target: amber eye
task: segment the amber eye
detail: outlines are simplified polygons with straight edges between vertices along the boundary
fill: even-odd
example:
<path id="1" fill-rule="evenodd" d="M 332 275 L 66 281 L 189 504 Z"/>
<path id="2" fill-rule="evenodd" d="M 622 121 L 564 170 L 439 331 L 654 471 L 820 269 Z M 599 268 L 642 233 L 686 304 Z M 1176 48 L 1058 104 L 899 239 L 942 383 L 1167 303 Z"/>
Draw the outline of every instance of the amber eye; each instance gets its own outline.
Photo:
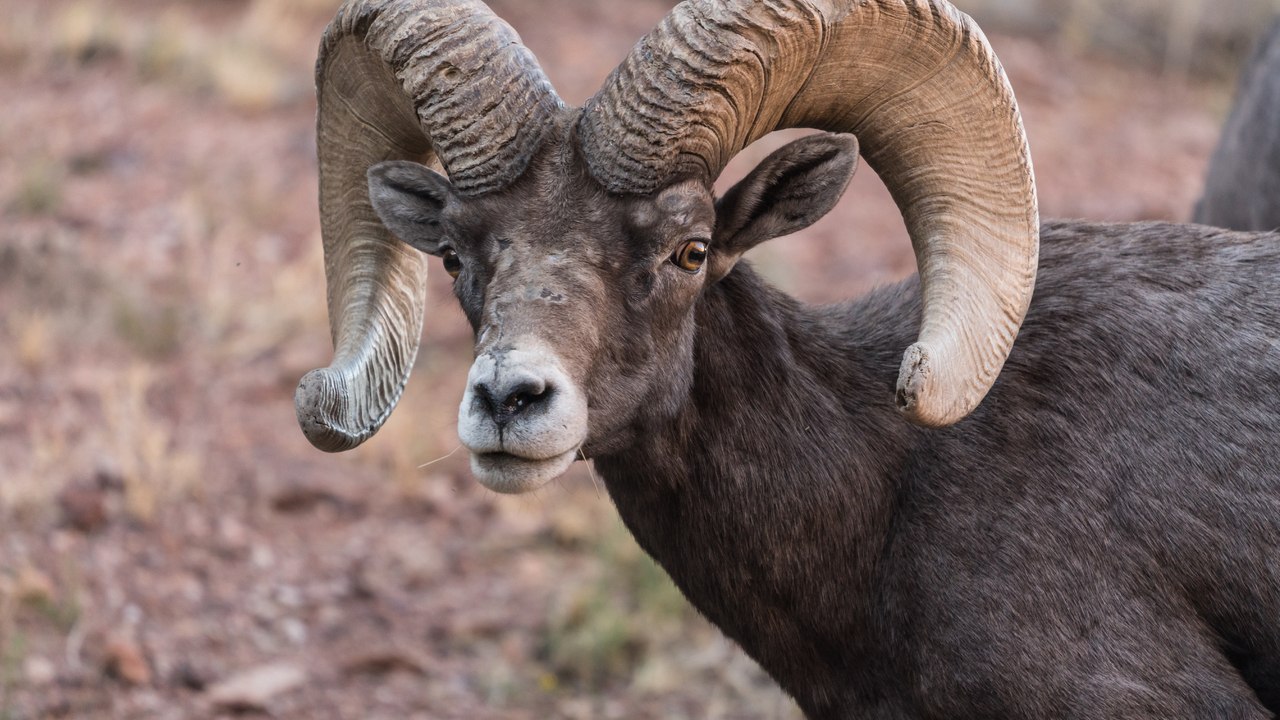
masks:
<path id="1" fill-rule="evenodd" d="M 673 255 L 671 260 L 677 267 L 690 272 L 695 272 L 701 269 L 707 258 L 707 242 L 699 240 L 685 242 Z"/>
<path id="2" fill-rule="evenodd" d="M 441 256 L 445 271 L 452 277 L 456 279 L 460 274 L 462 267 L 462 263 L 457 253 L 453 249 L 444 250 Z"/>

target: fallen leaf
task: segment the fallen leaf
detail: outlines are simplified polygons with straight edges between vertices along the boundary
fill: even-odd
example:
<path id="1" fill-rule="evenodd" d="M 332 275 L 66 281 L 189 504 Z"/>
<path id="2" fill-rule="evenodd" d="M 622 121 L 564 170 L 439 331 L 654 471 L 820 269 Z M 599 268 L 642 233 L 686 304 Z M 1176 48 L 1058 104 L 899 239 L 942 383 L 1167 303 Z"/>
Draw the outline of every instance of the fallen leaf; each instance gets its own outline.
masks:
<path id="1" fill-rule="evenodd" d="M 303 668 L 289 663 L 271 663 L 240 672 L 210 687 L 208 693 L 209 699 L 216 705 L 232 712 L 266 711 L 269 704 L 274 698 L 296 689 L 306 683 L 307 675 Z"/>
<path id="2" fill-rule="evenodd" d="M 70 484 L 58 496 L 58 502 L 65 523 L 72 528 L 86 534 L 99 530 L 107 524 L 108 516 L 104 493 L 99 487 L 82 484 Z"/>
<path id="3" fill-rule="evenodd" d="M 343 670 L 348 674 L 384 675 L 396 671 L 404 671 L 418 675 L 426 675 L 426 662 L 409 651 L 394 647 L 379 647 L 350 656 L 343 664 Z"/>
<path id="4" fill-rule="evenodd" d="M 21 602 L 33 604 L 43 604 L 53 602 L 55 595 L 53 582 L 46 574 L 30 566 L 26 566 L 19 571 L 14 587 L 16 598 Z"/>
<path id="5" fill-rule="evenodd" d="M 151 684 L 152 675 L 150 667 L 142 651 L 134 641 L 116 636 L 108 641 L 105 648 L 104 668 L 108 675 L 115 677 L 131 685 L 139 686 Z"/>
<path id="6" fill-rule="evenodd" d="M 56 667 L 52 662 L 45 658 L 33 655 L 23 660 L 23 673 L 28 684 L 34 687 L 42 687 L 51 684 L 56 678 Z"/>

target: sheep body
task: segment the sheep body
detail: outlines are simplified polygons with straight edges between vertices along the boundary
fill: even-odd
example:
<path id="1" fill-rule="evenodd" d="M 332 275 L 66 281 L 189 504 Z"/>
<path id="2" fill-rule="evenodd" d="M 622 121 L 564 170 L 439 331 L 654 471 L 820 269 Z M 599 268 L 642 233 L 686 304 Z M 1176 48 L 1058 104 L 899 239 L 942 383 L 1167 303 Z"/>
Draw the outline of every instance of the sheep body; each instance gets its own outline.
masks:
<path id="1" fill-rule="evenodd" d="M 1037 291 L 1013 352 L 991 393 L 970 417 L 949 429 L 929 431 L 906 423 L 891 404 L 900 348 L 916 335 L 920 293 L 914 279 L 843 305 L 813 309 L 775 292 L 743 266 L 709 289 L 698 305 L 692 388 L 674 416 L 640 416 L 639 441 L 628 450 L 595 461 L 626 524 L 698 608 L 761 663 L 813 718 L 1000 717 L 1269 717 L 1280 704 L 1280 412 L 1280 284 L 1280 234 L 1240 234 L 1192 226 L 1046 224 Z"/>

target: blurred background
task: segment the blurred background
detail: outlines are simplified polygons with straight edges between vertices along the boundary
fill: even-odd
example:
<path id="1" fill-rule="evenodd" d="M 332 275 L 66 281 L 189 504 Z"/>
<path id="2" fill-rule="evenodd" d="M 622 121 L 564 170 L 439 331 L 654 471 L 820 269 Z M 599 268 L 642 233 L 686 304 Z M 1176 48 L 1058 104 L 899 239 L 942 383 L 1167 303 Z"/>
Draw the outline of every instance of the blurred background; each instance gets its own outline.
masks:
<path id="1" fill-rule="evenodd" d="M 0 0 L 0 471 L 0 718 L 182 718 L 254 713 L 293 718 L 798 718 L 798 712 L 754 665 L 697 616 L 622 529 L 607 497 L 585 465 L 531 497 L 496 497 L 470 479 L 454 420 L 470 355 L 470 335 L 441 271 L 432 273 L 425 343 L 404 400 L 381 434 L 354 452 L 334 457 L 312 450 L 296 427 L 291 398 L 298 377 L 331 357 L 315 196 L 313 50 L 337 0 Z M 987 31 L 1017 90 L 1036 163 L 1043 216 L 1122 221 L 1188 218 L 1243 58 L 1280 4 L 1271 0 L 959 0 Z M 812 229 L 761 248 L 754 259 L 774 282 L 812 302 L 845 298 L 915 271 L 898 212 L 872 173 L 863 167 L 842 206 Z M 567 101 L 578 105 L 673 3 L 663 0 L 495 0 L 490 4 L 519 30 Z M 780 142 L 772 137 L 745 151 L 721 180 L 727 186 Z"/>

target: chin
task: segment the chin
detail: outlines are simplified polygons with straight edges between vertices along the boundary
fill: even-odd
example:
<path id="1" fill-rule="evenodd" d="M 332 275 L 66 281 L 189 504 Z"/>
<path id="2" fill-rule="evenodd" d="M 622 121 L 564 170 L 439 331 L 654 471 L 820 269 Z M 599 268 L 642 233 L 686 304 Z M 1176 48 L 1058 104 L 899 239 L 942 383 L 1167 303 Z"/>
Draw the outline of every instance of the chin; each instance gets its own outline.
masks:
<path id="1" fill-rule="evenodd" d="M 575 460 L 577 453 L 577 448 L 557 456 L 543 459 L 530 459 L 506 453 L 472 453 L 471 458 L 471 469 L 477 480 L 485 487 L 495 492 L 506 494 L 520 494 L 537 490 L 566 472 Z"/>

